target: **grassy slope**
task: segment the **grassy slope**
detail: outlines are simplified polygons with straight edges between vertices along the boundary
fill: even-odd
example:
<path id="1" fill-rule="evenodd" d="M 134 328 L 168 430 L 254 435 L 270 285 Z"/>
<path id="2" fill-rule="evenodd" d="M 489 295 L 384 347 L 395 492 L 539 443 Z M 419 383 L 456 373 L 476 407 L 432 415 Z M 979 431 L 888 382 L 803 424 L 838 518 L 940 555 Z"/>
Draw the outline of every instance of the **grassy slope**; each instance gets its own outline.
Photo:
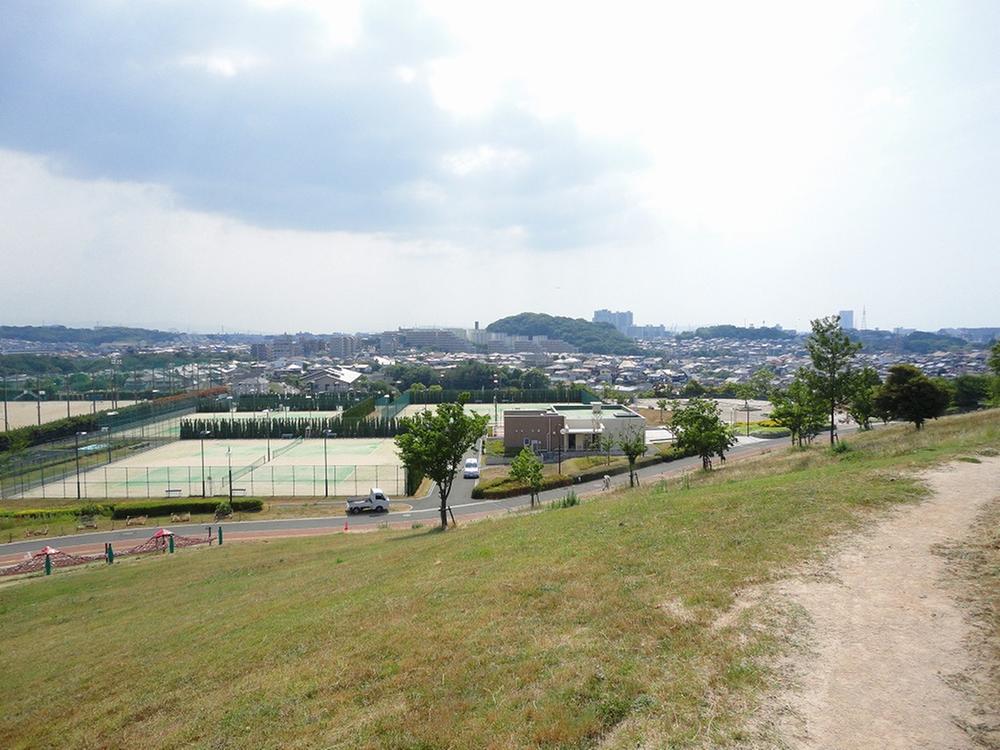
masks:
<path id="1" fill-rule="evenodd" d="M 193 745 L 207 747 L 578 747 L 610 738 L 619 747 L 653 736 L 657 745 L 740 744 L 740 720 L 766 676 L 761 657 L 777 647 L 765 629 L 709 628 L 744 586 L 768 579 L 818 549 L 832 534 L 862 522 L 872 509 L 919 498 L 922 489 L 899 471 L 1000 443 L 1000 412 L 932 422 L 921 434 L 897 427 L 852 440 L 853 450 L 839 457 L 820 447 L 730 467 L 714 476 L 618 494 L 569 509 L 467 525 L 446 535 L 422 530 L 235 545 L 76 571 L 0 588 L 0 625 L 5 647 L 0 659 L 0 747 Z"/>

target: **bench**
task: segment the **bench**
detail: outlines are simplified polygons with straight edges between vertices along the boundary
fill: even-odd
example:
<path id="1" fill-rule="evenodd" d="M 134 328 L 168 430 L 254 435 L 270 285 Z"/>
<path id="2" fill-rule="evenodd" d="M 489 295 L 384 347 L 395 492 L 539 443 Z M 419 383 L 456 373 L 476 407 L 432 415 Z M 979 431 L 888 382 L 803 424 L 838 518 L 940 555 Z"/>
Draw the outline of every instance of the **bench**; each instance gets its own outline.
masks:
<path id="1" fill-rule="evenodd" d="M 182 492 L 181 488 L 167 488 L 165 491 L 166 497 L 171 498 L 180 497 Z"/>
<path id="2" fill-rule="evenodd" d="M 77 530 L 90 529 L 97 529 L 98 525 L 94 517 L 94 516 L 87 515 L 85 516 L 80 516 L 76 528 Z"/>

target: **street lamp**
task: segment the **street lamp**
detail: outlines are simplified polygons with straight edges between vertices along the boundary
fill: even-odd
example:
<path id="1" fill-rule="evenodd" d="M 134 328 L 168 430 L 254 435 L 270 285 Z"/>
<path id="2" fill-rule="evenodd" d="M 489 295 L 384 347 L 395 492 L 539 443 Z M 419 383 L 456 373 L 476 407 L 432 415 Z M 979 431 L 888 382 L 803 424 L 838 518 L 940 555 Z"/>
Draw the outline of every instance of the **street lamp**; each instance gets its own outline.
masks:
<path id="1" fill-rule="evenodd" d="M 271 425 L 271 414 L 270 409 L 264 409 L 263 412 L 267 421 L 267 429 L 266 433 L 267 447 L 267 460 L 270 461 L 271 459 L 270 439 Z"/>
<path id="2" fill-rule="evenodd" d="M 81 486 L 80 473 L 79 450 L 79 438 L 82 436 L 86 436 L 87 432 L 85 431 L 79 431 L 75 433 L 75 454 L 76 474 L 77 496 L 78 500 L 81 499 Z"/>
<path id="3" fill-rule="evenodd" d="M 227 446 L 226 455 L 227 453 L 228 472 L 229 500 L 230 508 L 232 508 L 233 498 L 232 473 L 231 454 L 231 446 Z"/>
<path id="4" fill-rule="evenodd" d="M 44 397 L 46 391 L 42 390 L 38 390 L 36 400 L 38 424 L 40 427 L 41 423 L 40 406 L 42 397 Z"/>
<path id="5" fill-rule="evenodd" d="M 202 496 L 203 498 L 207 497 L 206 491 L 205 470 L 205 466 L 204 443 L 205 437 L 210 436 L 211 432 L 207 430 L 203 430 L 198 434 L 200 435 L 201 451 L 201 469 L 202 491 Z"/>
<path id="6" fill-rule="evenodd" d="M 494 390 L 494 425 L 495 427 L 498 423 L 498 376 L 495 372 L 492 378 Z"/>
<path id="7" fill-rule="evenodd" d="M 327 438 L 336 436 L 331 430 L 327 429 L 323 433 L 324 461 L 324 497 L 329 497 L 328 471 L 327 444 Z"/>
<path id="8" fill-rule="evenodd" d="M 107 447 L 108 459 L 108 463 L 110 464 L 112 460 L 111 446 L 110 431 L 110 426 L 106 426 L 101 428 L 101 432 L 105 434 L 105 438 Z"/>
<path id="9" fill-rule="evenodd" d="M 561 462 L 563 447 L 563 443 L 568 432 L 568 428 L 564 427 L 560 429 L 560 436 L 558 457 L 558 473 L 561 474 Z"/>

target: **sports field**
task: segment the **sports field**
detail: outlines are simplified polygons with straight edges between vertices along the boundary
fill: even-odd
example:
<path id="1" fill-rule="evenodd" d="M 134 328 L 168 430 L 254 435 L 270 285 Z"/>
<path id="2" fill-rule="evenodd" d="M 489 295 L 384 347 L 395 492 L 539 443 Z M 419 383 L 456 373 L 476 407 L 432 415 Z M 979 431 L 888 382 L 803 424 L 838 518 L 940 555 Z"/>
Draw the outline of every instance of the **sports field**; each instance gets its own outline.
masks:
<path id="1" fill-rule="evenodd" d="M 500 403 L 496 405 L 496 410 L 501 426 L 503 421 L 503 415 L 505 411 L 529 410 L 543 410 L 551 406 L 551 402 L 544 403 Z M 465 410 L 478 414 L 487 414 L 490 418 L 490 423 L 494 424 L 495 408 L 493 403 L 487 404 L 465 404 Z M 400 416 L 412 416 L 426 409 L 433 411 L 436 405 L 411 404 L 402 411 Z"/>
<path id="2" fill-rule="evenodd" d="M 365 494 L 372 487 L 379 486 L 391 496 L 401 496 L 405 491 L 405 474 L 396 454 L 394 440 L 382 438 L 327 439 L 324 462 L 324 440 L 204 440 L 204 475 L 202 471 L 202 440 L 176 441 L 80 474 L 80 498 L 152 498 L 201 496 L 203 491 L 208 496 L 228 496 L 231 464 L 233 493 L 239 496 L 347 496 Z M 25 497 L 76 497 L 77 487 L 75 474 L 53 482 L 49 482 L 27 491 Z"/>
<path id="3" fill-rule="evenodd" d="M 87 401 L 83 400 L 63 401 L 38 401 L 10 401 L 6 402 L 7 418 L 7 426 L 11 429 L 39 424 L 39 410 L 41 417 L 41 424 L 73 416 L 78 416 L 112 408 L 112 401 Z M 118 400 L 117 409 L 132 405 L 134 401 Z M 0 404 L 0 431 L 4 430 L 3 412 Z"/>

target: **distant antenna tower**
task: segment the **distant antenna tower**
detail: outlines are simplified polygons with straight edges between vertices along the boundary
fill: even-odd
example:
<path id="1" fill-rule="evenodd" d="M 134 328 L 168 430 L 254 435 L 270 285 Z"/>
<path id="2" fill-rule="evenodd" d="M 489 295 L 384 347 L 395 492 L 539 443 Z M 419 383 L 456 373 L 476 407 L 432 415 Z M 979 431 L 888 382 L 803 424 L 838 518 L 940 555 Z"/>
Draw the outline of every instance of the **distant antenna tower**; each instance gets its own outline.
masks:
<path id="1" fill-rule="evenodd" d="M 866 321 L 866 309 L 864 305 L 862 309 L 861 324 L 861 330 L 867 330 Z"/>

